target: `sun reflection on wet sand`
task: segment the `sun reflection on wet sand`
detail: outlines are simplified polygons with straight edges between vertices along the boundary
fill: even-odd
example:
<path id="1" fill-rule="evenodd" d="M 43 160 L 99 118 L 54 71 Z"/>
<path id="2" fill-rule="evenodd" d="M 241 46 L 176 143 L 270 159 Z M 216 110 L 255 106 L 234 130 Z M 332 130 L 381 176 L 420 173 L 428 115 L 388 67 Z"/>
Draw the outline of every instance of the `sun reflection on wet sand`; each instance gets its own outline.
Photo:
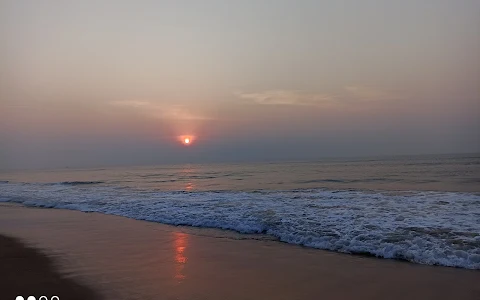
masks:
<path id="1" fill-rule="evenodd" d="M 185 251 L 188 245 L 188 235 L 184 233 L 178 232 L 173 232 L 174 240 L 175 258 L 174 256 L 175 264 L 175 271 L 174 278 L 179 281 L 179 283 L 183 281 L 186 277 L 184 273 L 184 269 L 188 259 L 186 255 L 185 256 Z"/>

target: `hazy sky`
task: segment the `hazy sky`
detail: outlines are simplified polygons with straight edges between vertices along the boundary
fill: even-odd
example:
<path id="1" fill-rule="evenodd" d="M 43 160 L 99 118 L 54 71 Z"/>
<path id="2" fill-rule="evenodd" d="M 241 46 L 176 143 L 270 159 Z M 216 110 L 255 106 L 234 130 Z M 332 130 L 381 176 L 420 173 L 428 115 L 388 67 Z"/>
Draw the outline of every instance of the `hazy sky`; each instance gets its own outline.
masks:
<path id="1" fill-rule="evenodd" d="M 0 0 L 0 168 L 25 168 L 130 164 L 225 161 L 304 160 L 324 157 L 429 153 L 479 152 L 480 145 L 480 0 L 372 0 L 210 1 L 44 1 Z M 185 147 L 177 140 L 182 134 L 195 136 L 193 145 Z"/>

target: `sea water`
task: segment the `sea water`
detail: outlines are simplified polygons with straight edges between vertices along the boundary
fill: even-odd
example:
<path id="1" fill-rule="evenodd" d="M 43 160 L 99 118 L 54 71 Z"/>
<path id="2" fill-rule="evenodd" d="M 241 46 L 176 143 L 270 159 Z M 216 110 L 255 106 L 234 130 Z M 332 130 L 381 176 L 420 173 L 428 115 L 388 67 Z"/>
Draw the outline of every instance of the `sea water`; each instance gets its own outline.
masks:
<path id="1" fill-rule="evenodd" d="M 196 164 L 89 169 L 69 169 L 33 171 L 4 171 L 0 173 L 0 201 L 18 203 L 28 206 L 67 209 L 118 215 L 136 219 L 169 224 L 226 229 L 244 233 L 266 235 L 284 242 L 345 253 L 373 255 L 377 257 L 399 259 L 424 264 L 480 269 L 480 154 L 463 155 L 412 156 L 381 158 L 332 159 L 315 162 L 298 162 L 235 164 Z"/>

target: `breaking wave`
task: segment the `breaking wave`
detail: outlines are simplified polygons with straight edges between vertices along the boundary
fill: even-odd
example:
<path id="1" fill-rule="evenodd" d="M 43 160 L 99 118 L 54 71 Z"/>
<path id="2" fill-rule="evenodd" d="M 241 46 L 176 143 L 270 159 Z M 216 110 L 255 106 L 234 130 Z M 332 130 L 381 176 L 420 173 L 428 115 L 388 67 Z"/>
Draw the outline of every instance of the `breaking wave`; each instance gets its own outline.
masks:
<path id="1" fill-rule="evenodd" d="M 422 264 L 439 265 L 472 269 L 480 269 L 480 195 L 469 193 L 439 192 L 387 192 L 319 189 L 276 191 L 257 191 L 253 192 L 237 191 L 182 192 L 168 191 L 140 190 L 116 186 L 99 185 L 102 181 L 72 181 L 54 185 L 6 183 L 0 187 L 0 202 L 12 202 L 30 206 L 68 209 L 117 215 L 137 219 L 176 225 L 184 225 L 234 230 L 243 233 L 264 233 L 284 242 L 346 253 L 361 253 L 383 258 L 400 259 Z"/>

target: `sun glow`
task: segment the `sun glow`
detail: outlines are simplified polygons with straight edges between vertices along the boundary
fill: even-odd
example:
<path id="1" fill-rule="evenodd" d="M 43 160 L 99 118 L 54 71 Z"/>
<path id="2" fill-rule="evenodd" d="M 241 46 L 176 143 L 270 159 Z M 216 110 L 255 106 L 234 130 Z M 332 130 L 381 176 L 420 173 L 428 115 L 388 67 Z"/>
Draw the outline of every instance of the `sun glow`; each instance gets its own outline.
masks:
<path id="1" fill-rule="evenodd" d="M 179 137 L 179 140 L 183 145 L 188 146 L 192 144 L 194 140 L 194 137 L 189 135 L 184 135 Z"/>

